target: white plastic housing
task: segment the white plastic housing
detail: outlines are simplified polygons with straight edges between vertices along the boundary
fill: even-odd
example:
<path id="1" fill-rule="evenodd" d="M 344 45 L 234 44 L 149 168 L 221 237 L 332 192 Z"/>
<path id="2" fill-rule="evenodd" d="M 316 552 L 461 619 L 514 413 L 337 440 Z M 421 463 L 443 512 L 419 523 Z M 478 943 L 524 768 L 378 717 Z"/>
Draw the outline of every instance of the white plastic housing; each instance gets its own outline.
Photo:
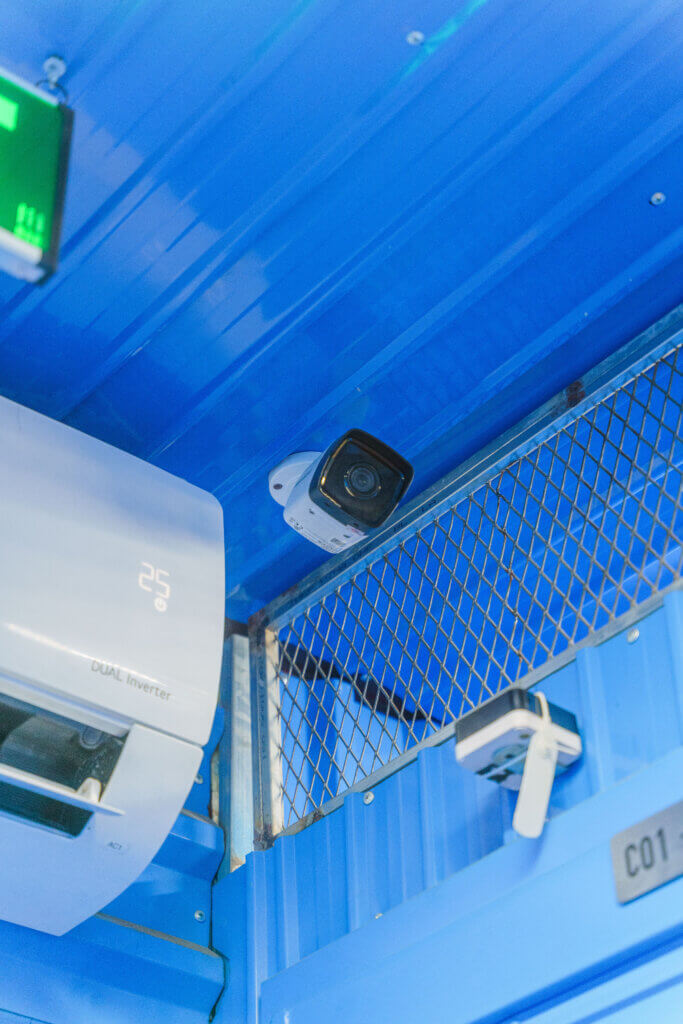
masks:
<path id="1" fill-rule="evenodd" d="M 544 725 L 540 716 L 529 710 L 517 709 L 508 712 L 465 739 L 456 743 L 455 753 L 458 763 L 473 772 L 485 775 L 505 787 L 516 791 L 520 789 L 525 761 L 530 740 Z M 548 727 L 557 746 L 557 770 L 562 771 L 579 758 L 582 751 L 581 739 L 579 735 L 554 723 L 549 723 Z M 507 775 L 504 779 L 498 778 L 499 773 Z"/>
<path id="2" fill-rule="evenodd" d="M 0 398 L 0 667 L 1 689 L 27 700 L 25 684 L 43 691 L 42 707 L 51 695 L 128 723 L 140 722 L 200 745 L 207 741 L 216 703 L 224 624 L 224 544 L 221 506 L 212 496 L 163 471 L 99 441 L 6 400 Z M 22 683 L 22 694 L 14 693 L 13 683 Z"/>
<path id="3" fill-rule="evenodd" d="M 512 823 L 513 829 L 521 835 L 528 838 L 538 838 L 542 833 L 548 808 L 556 771 L 558 750 L 551 723 L 547 722 L 542 729 L 534 733 L 529 743 L 525 761 L 523 774 Z"/>
<path id="4" fill-rule="evenodd" d="M 134 880 L 163 842 L 191 787 L 212 722 L 217 699 L 224 627 L 224 551 L 222 509 L 214 497 L 151 465 L 5 399 L 0 399 L 0 693 L 126 738 L 124 749 L 100 800 L 121 814 L 94 813 L 81 835 L 72 838 L 0 812 L 0 918 L 59 934 L 104 906 Z"/>
<path id="5" fill-rule="evenodd" d="M 201 761 L 202 749 L 136 724 L 129 734 L 122 754 L 105 791 L 107 803 L 121 809 L 121 815 L 93 814 L 81 835 L 71 838 L 6 815 L 0 815 L 0 916 L 5 920 L 57 935 L 63 934 L 108 904 L 138 877 L 154 856 L 170 830 L 183 804 Z"/>
<path id="6" fill-rule="evenodd" d="M 314 544 L 332 554 L 345 550 L 366 536 L 363 531 L 350 525 L 341 523 L 309 499 L 309 486 L 323 452 L 297 452 L 280 463 L 269 473 L 269 490 L 274 500 L 284 507 L 283 518 L 288 525 Z"/>
<path id="7" fill-rule="evenodd" d="M 305 475 L 309 481 L 317 463 L 323 453 L 316 451 L 305 451 L 293 453 L 273 468 L 269 474 L 269 488 L 272 498 L 282 506 L 286 506 L 294 488 Z"/>

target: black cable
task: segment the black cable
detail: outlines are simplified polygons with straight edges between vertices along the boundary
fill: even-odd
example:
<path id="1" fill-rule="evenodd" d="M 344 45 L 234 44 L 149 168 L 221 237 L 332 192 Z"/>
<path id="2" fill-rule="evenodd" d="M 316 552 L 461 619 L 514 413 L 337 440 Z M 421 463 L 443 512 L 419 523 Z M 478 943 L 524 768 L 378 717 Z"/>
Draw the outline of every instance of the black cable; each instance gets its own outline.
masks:
<path id="1" fill-rule="evenodd" d="M 430 720 L 435 725 L 441 725 L 443 721 L 432 714 L 428 714 L 418 707 L 411 708 L 407 706 L 405 698 L 394 693 L 368 675 L 351 675 L 332 661 L 317 658 L 297 644 L 280 644 L 281 654 L 281 673 L 289 675 L 293 675 L 309 683 L 321 680 L 336 680 L 349 684 L 353 689 L 355 698 L 376 713 L 386 714 L 390 717 L 410 722 Z"/>

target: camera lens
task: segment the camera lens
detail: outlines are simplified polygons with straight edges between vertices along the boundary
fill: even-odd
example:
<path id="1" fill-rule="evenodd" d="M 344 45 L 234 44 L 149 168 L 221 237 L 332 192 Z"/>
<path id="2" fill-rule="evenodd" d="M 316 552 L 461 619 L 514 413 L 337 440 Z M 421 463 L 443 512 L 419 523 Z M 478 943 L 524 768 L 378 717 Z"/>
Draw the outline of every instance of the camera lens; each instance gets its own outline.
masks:
<path id="1" fill-rule="evenodd" d="M 309 484 L 309 498 L 337 522 L 363 532 L 376 529 L 386 521 L 407 489 L 412 479 L 412 468 L 408 462 L 378 439 L 359 429 L 352 429 L 336 441 L 320 459 Z"/>
<path id="2" fill-rule="evenodd" d="M 370 498 L 375 496 L 380 488 L 380 478 L 376 469 L 368 463 L 356 463 L 349 468 L 345 474 L 344 483 L 349 494 L 358 498 Z"/>

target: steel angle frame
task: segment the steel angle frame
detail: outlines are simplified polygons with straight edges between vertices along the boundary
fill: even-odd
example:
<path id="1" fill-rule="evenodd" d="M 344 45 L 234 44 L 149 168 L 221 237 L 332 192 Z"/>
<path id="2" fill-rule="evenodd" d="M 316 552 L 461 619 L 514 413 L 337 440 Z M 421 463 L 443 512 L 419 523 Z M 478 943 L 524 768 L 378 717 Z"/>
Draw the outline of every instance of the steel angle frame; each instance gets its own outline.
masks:
<path id="1" fill-rule="evenodd" d="M 243 864 L 248 854 L 253 850 L 254 811 L 252 771 L 252 730 L 251 707 L 250 658 L 249 641 L 245 625 L 227 620 L 221 675 L 220 703 L 225 712 L 226 725 L 211 763 L 211 807 L 213 820 L 219 823 L 225 834 L 225 854 L 217 876 L 222 877 Z"/>
<path id="2" fill-rule="evenodd" d="M 683 306 L 679 306 L 502 436 L 410 502 L 394 520 L 368 540 L 329 561 L 250 619 L 249 627 L 252 676 L 254 816 L 256 847 L 267 847 L 282 831 L 296 831 L 337 807 L 350 792 L 366 789 L 414 758 L 422 747 L 440 743 L 453 736 L 454 720 L 423 737 L 412 735 L 410 748 L 402 751 L 396 743 L 363 777 L 345 785 L 318 787 L 317 799 L 299 815 L 291 805 L 288 818 L 283 801 L 289 754 L 284 749 L 281 708 L 283 696 L 279 667 L 279 633 L 293 621 L 407 543 L 437 519 L 510 467 L 549 441 L 683 345 Z M 514 681 L 528 687 L 574 658 L 581 647 L 597 644 L 647 614 L 661 603 L 665 592 L 680 585 L 680 576 L 624 612 L 559 653 Z M 328 722 L 317 746 L 328 756 L 329 728 Z M 326 684 L 342 685 L 343 672 L 332 678 L 328 668 Z M 321 632 L 315 639 L 318 646 L 326 641 Z M 342 729 L 345 722 L 336 720 L 336 726 Z"/>
<path id="3" fill-rule="evenodd" d="M 261 627 L 252 620 L 250 624 L 250 662 L 251 666 L 252 766 L 254 811 L 254 846 L 256 850 L 268 848 L 284 827 L 283 804 L 282 761 L 279 736 L 279 709 L 280 705 L 279 682 L 274 667 L 274 649 L 277 645 L 277 634 L 271 627 Z"/>

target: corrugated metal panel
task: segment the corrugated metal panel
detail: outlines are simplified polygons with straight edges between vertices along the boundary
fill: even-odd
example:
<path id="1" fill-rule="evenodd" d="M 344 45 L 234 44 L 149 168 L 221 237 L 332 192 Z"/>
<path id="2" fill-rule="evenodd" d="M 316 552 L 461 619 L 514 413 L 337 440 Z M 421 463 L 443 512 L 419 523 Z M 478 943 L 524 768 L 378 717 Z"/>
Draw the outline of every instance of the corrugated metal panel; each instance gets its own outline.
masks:
<path id="1" fill-rule="evenodd" d="M 2 959 L 1 1003 L 6 1010 L 45 1024 L 72 1024 L 89 1021 L 99 1024 L 126 1024 L 138 1020 L 154 1024 L 205 1024 L 223 985 L 223 965 L 221 959 L 208 951 L 171 942 L 163 935 L 133 928 L 113 919 L 92 918 L 59 940 L 44 934 L 4 923 L 0 931 L 0 955 Z"/>
<path id="2" fill-rule="evenodd" d="M 296 447 L 321 447 L 352 424 L 374 431 L 415 460 L 416 492 L 675 305 L 681 296 L 681 84 L 683 13 L 677 0 L 565 3 L 560 0 L 429 0 L 368 3 L 359 0 L 270 0 L 237 6 L 212 0 L 75 3 L 8 0 L 3 9 L 2 63 L 34 81 L 48 52 L 63 52 L 70 69 L 66 80 L 77 115 L 61 272 L 41 291 L 0 278 L 0 392 L 161 464 L 219 494 L 227 513 L 232 615 L 244 616 L 318 564 L 323 556 L 287 531 L 266 492 L 267 470 Z M 668 194 L 661 207 L 648 203 L 655 190 Z M 421 47 L 407 41 L 415 29 L 425 36 Z"/>
<path id="3" fill-rule="evenodd" d="M 468 1022 L 508 1019 L 520 998 L 527 1008 L 552 994 L 553 986 L 571 987 L 573 973 L 581 970 L 594 978 L 605 971 L 608 958 L 620 959 L 622 971 L 631 957 L 656 948 L 676 924 L 680 941 L 683 879 L 624 909 L 617 905 L 609 859 L 609 836 L 679 799 L 683 730 L 683 591 L 666 596 L 663 607 L 639 622 L 637 633 L 622 633 L 599 646 L 581 651 L 576 660 L 543 681 L 542 688 L 551 700 L 577 713 L 585 750 L 582 760 L 556 782 L 543 840 L 534 844 L 510 832 L 514 795 L 457 767 L 452 742 L 420 752 L 418 760 L 378 785 L 369 804 L 359 792 L 348 797 L 342 808 L 300 833 L 279 838 L 270 850 L 249 855 L 246 866 L 220 881 L 214 891 L 214 939 L 231 960 L 231 979 L 218 1020 L 253 1021 L 260 998 L 262 1019 L 297 1024 L 316 1019 L 350 1024 L 401 1019 L 419 1019 Z"/>

